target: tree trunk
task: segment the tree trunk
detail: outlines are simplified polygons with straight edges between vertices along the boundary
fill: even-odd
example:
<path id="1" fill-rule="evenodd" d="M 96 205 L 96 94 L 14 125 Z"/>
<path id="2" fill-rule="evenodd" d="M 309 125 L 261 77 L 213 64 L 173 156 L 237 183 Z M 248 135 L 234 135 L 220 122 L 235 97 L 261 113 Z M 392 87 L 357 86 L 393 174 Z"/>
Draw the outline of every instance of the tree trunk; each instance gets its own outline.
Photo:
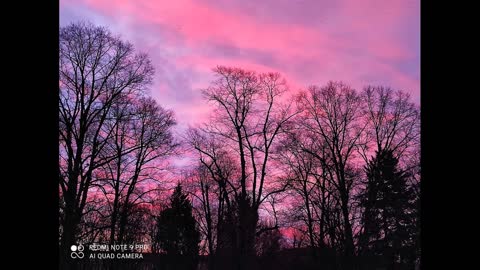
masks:
<path id="1" fill-rule="evenodd" d="M 75 244 L 76 246 L 76 236 L 75 238 L 78 223 L 76 220 L 75 213 L 71 210 L 65 212 L 65 221 L 63 225 L 63 232 L 61 240 L 60 249 L 60 263 L 61 269 L 70 270 L 75 270 L 76 266 L 70 256 L 71 251 L 70 247 Z"/>
<path id="2" fill-rule="evenodd" d="M 255 254 L 254 243 L 255 245 L 255 237 L 256 227 L 258 220 L 258 213 L 256 207 L 251 207 L 249 200 L 245 198 L 240 200 L 239 205 L 239 228 L 238 232 L 239 246 L 239 255 L 238 269 L 243 270 L 252 269 L 253 261 Z"/>
<path id="3" fill-rule="evenodd" d="M 110 244 L 115 244 L 115 229 L 117 221 L 118 215 L 118 197 L 114 198 L 113 209 L 111 220 L 110 231 Z"/>
<path id="4" fill-rule="evenodd" d="M 307 221 L 310 243 L 311 250 L 312 256 L 315 260 L 316 256 L 316 250 L 314 241 L 313 222 L 312 215 L 310 209 L 310 204 L 309 197 L 306 186 L 306 184 L 304 181 L 303 191 L 305 199 L 305 204 L 307 212 Z"/>
<path id="5" fill-rule="evenodd" d="M 354 250 L 354 246 L 352 228 L 350 223 L 348 207 L 348 195 L 342 188 L 341 197 L 341 207 L 344 224 L 345 242 L 345 269 L 353 269 Z"/>

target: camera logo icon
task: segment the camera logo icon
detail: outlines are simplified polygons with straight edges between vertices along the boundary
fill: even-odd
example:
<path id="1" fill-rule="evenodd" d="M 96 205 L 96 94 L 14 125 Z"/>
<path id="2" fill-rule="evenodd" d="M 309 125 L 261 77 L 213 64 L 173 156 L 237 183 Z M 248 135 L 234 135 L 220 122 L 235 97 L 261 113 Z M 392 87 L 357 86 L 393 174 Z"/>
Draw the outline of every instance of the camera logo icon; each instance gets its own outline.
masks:
<path id="1" fill-rule="evenodd" d="M 76 259 L 82 259 L 84 256 L 83 249 L 84 251 L 84 246 L 80 244 L 81 245 L 72 245 L 70 249 L 71 249 L 71 258 Z"/>

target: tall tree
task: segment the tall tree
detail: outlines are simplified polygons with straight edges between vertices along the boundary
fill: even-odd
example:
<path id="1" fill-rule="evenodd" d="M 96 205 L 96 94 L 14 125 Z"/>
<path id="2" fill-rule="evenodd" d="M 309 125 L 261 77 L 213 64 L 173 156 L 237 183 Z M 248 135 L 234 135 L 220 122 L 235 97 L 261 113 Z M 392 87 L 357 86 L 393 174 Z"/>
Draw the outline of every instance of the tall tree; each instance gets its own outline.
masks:
<path id="1" fill-rule="evenodd" d="M 377 152 L 376 156 L 370 161 L 366 167 L 367 182 L 365 190 L 361 193 L 361 204 L 364 208 L 362 219 L 363 227 L 363 231 L 360 237 L 362 250 L 362 254 L 382 255 L 388 258 L 389 262 L 389 269 L 394 269 L 394 264 L 402 262 L 407 262 L 411 263 L 414 259 L 412 255 L 415 248 L 416 238 L 415 230 L 416 224 L 415 198 L 413 193 L 410 189 L 407 180 L 409 176 L 406 172 L 402 171 L 398 168 L 398 160 L 394 155 L 392 150 L 385 149 L 381 152 Z"/>
<path id="2" fill-rule="evenodd" d="M 197 258 L 199 250 L 200 234 L 198 230 L 196 221 L 192 214 L 192 205 L 186 194 L 182 193 L 182 188 L 179 183 L 172 194 L 169 207 L 161 211 L 158 220 L 158 227 L 157 240 L 160 245 L 160 247 L 167 255 L 183 255 Z"/>
<path id="3" fill-rule="evenodd" d="M 330 176 L 331 183 L 338 192 L 340 207 L 342 215 L 343 231 L 344 235 L 344 252 L 347 258 L 348 263 L 353 255 L 354 257 L 354 242 L 352 226 L 351 199 L 354 178 L 349 177 L 349 169 L 355 157 L 355 153 L 362 143 L 362 135 L 366 125 L 361 120 L 361 100 L 356 91 L 343 83 L 339 82 L 329 82 L 326 86 L 322 87 L 312 86 L 307 93 L 301 93 L 298 98 L 300 107 L 305 111 L 301 122 L 306 131 L 310 133 L 312 137 L 317 137 L 320 144 L 316 149 L 323 149 L 325 145 L 326 151 L 319 153 L 311 149 L 304 149 L 314 156 L 322 163 L 324 168 Z"/>
<path id="4" fill-rule="evenodd" d="M 285 180 L 290 182 L 291 189 L 293 190 L 302 198 L 303 202 L 302 211 L 306 218 L 304 218 L 308 231 L 308 235 L 310 242 L 310 246 L 312 249 L 312 254 L 315 255 L 314 248 L 316 246 L 315 236 L 316 232 L 314 228 L 314 213 L 312 201 L 313 194 L 317 184 L 314 175 L 318 167 L 318 163 L 312 155 L 302 149 L 305 147 L 301 141 L 302 136 L 300 132 L 295 132 L 291 131 L 282 142 L 280 149 L 280 159 L 284 166 L 283 170 L 286 172 L 286 178 Z"/>
<path id="5" fill-rule="evenodd" d="M 218 78 L 203 93 L 204 97 L 215 105 L 215 116 L 203 131 L 219 136 L 227 144 L 231 151 L 235 151 L 238 155 L 238 165 L 240 172 L 240 176 L 238 180 L 239 190 L 234 197 L 238 210 L 238 230 L 239 266 L 243 269 L 248 267 L 248 258 L 254 254 L 254 243 L 256 227 L 258 220 L 258 209 L 261 203 L 270 195 L 283 190 L 281 186 L 265 194 L 265 185 L 270 173 L 270 166 L 274 143 L 279 137 L 287 123 L 295 114 L 290 106 L 280 104 L 280 98 L 287 89 L 286 84 L 279 74 L 273 73 L 261 74 L 236 68 L 220 67 L 213 69 Z"/>
<path id="6" fill-rule="evenodd" d="M 114 129 L 106 129 L 104 124 L 108 119 L 109 112 L 116 102 L 126 96 L 140 95 L 151 82 L 154 70 L 146 54 L 135 53 L 133 46 L 110 33 L 106 28 L 94 26 L 88 23 L 74 23 L 60 29 L 60 97 L 59 101 L 60 127 L 60 166 L 61 170 L 59 180 L 62 213 L 61 224 L 61 249 L 67 257 L 69 246 L 76 243 L 77 239 L 78 229 L 87 202 L 88 192 L 92 185 L 94 170 L 111 161 L 115 156 L 100 156 Z M 129 148 L 126 152 L 134 150 Z"/>
<path id="7" fill-rule="evenodd" d="M 211 270 L 214 266 L 214 261 L 218 258 L 222 261 L 231 256 L 238 256 L 237 242 L 237 227 L 236 216 L 237 206 L 235 200 L 238 196 L 240 185 L 237 180 L 240 176 L 238 165 L 235 161 L 234 156 L 228 153 L 228 146 L 218 135 L 206 132 L 199 129 L 190 129 L 188 132 L 188 140 L 193 150 L 198 153 L 199 161 L 199 165 L 193 173 L 202 193 L 193 197 L 198 198 L 202 205 L 202 214 L 200 220 L 205 220 L 206 234 L 209 250 L 209 266 Z M 215 207 L 216 214 L 214 218 L 211 210 Z M 218 265 L 221 269 L 227 266 Z M 212 227 L 215 223 L 215 229 Z"/>
<path id="8" fill-rule="evenodd" d="M 214 227 L 215 223 L 214 215 L 215 201 L 214 201 L 216 185 L 210 176 L 208 171 L 204 165 L 200 164 L 190 173 L 189 178 L 192 182 L 193 189 L 191 193 L 194 199 L 198 201 L 200 206 L 194 209 L 198 214 L 197 220 L 200 226 L 200 231 L 203 235 L 206 242 L 206 253 L 208 251 L 209 259 L 214 256 L 215 250 L 215 242 Z"/>
<path id="9" fill-rule="evenodd" d="M 113 108 L 112 121 L 106 125 L 115 125 L 111 142 L 105 147 L 104 155 L 116 156 L 115 159 L 101 167 L 105 180 L 100 182 L 106 198 L 111 205 L 110 243 L 122 242 L 129 214 L 135 209 L 140 209 L 136 205 L 144 202 L 144 197 L 156 189 L 152 188 L 156 184 L 156 173 L 163 167 L 160 163 L 173 152 L 177 145 L 173 138 L 171 129 L 175 122 L 172 111 L 166 110 L 161 107 L 151 98 L 142 98 L 134 100 L 129 100 L 122 108 L 122 112 L 118 112 L 118 108 Z M 122 154 L 129 148 L 135 149 L 126 154 Z M 144 191 L 140 188 L 149 185 Z"/>
<path id="10" fill-rule="evenodd" d="M 417 222 L 416 226 L 412 227 L 412 233 L 408 237 L 416 238 L 415 245 L 418 251 L 412 252 L 416 254 L 409 257 L 419 257 L 419 233 L 420 228 L 419 221 L 420 199 L 419 186 L 420 164 L 420 114 L 418 106 L 412 102 L 408 93 L 381 86 L 366 86 L 362 94 L 366 105 L 363 109 L 367 123 L 368 144 L 363 148 L 362 155 L 367 163 L 371 163 L 368 159 L 374 159 L 373 155 L 385 152 L 391 152 L 394 158 L 398 159 L 398 170 L 404 171 L 408 175 L 408 188 L 411 193 L 411 199 L 415 202 L 416 206 L 411 209 L 415 214 Z M 360 246 L 362 249 L 363 242 Z"/>

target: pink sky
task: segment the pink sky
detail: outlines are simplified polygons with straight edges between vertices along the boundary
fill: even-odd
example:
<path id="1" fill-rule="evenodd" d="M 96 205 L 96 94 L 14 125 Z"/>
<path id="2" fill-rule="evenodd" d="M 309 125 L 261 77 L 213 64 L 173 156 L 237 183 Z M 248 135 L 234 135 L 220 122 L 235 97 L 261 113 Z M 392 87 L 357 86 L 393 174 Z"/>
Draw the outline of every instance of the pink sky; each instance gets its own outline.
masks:
<path id="1" fill-rule="evenodd" d="M 137 50 L 149 53 L 156 70 L 155 81 L 151 89 L 152 96 L 163 106 L 174 110 L 181 128 L 198 123 L 199 119 L 204 119 L 210 110 L 201 98 L 200 89 L 207 87 L 213 77 L 211 69 L 217 65 L 236 66 L 259 71 L 278 71 L 287 79 L 292 91 L 314 84 L 324 85 L 330 80 L 342 80 L 359 90 L 366 84 L 389 86 L 409 92 L 416 103 L 420 101 L 420 0 L 270 0 L 256 1 L 208 0 L 60 0 L 60 26 L 81 20 L 87 20 L 99 25 L 107 26 L 112 32 L 133 43 Z"/>

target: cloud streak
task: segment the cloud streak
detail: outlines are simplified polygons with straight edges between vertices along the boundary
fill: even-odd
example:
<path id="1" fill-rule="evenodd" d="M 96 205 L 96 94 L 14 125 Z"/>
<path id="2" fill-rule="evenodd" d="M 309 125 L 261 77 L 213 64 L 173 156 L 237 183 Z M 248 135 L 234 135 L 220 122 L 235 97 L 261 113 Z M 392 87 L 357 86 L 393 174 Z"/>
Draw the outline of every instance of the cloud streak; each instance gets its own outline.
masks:
<path id="1" fill-rule="evenodd" d="M 207 118 L 208 106 L 201 98 L 200 89 L 207 87 L 212 78 L 211 69 L 217 65 L 232 65 L 260 71 L 277 71 L 285 76 L 293 90 L 313 84 L 324 84 L 329 80 L 343 80 L 358 89 L 368 84 L 380 84 L 410 92 L 414 101 L 419 102 L 420 90 L 419 74 L 420 26 L 419 1 L 401 0 L 384 1 L 374 0 L 358 1 L 354 0 L 326 1 L 289 0 L 241 1 L 217 0 L 183 0 L 169 1 L 147 0 L 60 0 L 60 24 L 64 25 L 83 19 L 108 27 L 115 33 L 120 33 L 124 39 L 131 41 L 137 49 L 149 54 L 156 68 L 156 78 L 151 90 L 154 97 L 164 106 L 175 110 L 180 125 L 184 127 Z"/>

